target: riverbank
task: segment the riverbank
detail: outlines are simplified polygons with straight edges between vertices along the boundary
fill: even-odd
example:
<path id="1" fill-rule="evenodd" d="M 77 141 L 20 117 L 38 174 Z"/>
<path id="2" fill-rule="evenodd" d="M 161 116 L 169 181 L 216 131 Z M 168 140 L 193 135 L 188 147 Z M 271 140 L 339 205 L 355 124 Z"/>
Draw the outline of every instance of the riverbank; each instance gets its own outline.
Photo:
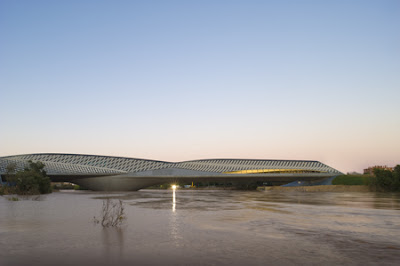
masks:
<path id="1" fill-rule="evenodd" d="M 369 186 L 361 185 L 321 185 L 319 186 L 309 186 L 289 187 L 275 186 L 259 187 L 258 190 L 272 191 L 289 192 L 293 191 L 300 192 L 370 192 Z"/>

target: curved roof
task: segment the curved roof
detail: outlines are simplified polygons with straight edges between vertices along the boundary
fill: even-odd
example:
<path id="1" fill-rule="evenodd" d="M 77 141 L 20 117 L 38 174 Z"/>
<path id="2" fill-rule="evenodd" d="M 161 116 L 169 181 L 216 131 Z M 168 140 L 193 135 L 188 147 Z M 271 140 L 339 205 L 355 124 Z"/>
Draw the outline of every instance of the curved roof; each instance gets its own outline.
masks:
<path id="1" fill-rule="evenodd" d="M 341 174 L 339 171 L 320 162 L 316 161 L 288 160 L 269 160 L 247 159 L 210 159 L 176 162 L 170 162 L 151 160 L 132 158 L 105 156 L 93 155 L 71 154 L 40 153 L 42 154 L 30 154 L 0 157 L 0 173 L 5 173 L 6 166 L 12 162 L 16 164 L 18 169 L 24 168 L 29 160 L 44 162 L 46 171 L 49 175 L 66 174 L 70 175 L 77 174 L 116 174 L 131 173 L 170 168 L 184 169 L 217 173 L 221 174 L 227 172 L 231 172 L 245 170 L 268 169 L 287 169 L 324 172 Z"/>

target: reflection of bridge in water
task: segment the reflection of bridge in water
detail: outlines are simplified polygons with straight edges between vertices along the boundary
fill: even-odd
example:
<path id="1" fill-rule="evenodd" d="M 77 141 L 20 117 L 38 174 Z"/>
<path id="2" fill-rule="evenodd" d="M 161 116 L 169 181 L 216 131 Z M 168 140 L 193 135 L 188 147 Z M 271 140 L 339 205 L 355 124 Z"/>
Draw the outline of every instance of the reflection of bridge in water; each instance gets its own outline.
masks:
<path id="1" fill-rule="evenodd" d="M 0 174 L 4 176 L 7 165 L 11 163 L 15 164 L 18 170 L 27 166 L 29 160 L 43 162 L 48 175 L 53 182 L 71 182 L 92 190 L 107 191 L 132 191 L 158 184 L 177 182 L 214 182 L 237 183 L 259 181 L 268 182 L 275 185 L 284 184 L 296 181 L 316 181 L 343 174 L 335 169 L 317 161 L 289 160 L 229 159 L 210 159 L 179 162 L 169 162 L 130 158 L 90 155 L 60 154 L 29 154 L 23 155 L 0 157 Z"/>

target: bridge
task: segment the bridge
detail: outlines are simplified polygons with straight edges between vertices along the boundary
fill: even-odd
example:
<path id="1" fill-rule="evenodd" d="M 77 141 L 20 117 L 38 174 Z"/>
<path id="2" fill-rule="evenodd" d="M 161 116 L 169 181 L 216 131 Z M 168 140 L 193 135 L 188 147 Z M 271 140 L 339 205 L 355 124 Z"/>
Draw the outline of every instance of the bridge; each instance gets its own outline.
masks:
<path id="1" fill-rule="evenodd" d="M 259 181 L 268 182 L 275 185 L 279 185 L 297 181 L 318 181 L 342 174 L 341 172 L 318 161 L 296 160 L 273 160 L 251 159 L 209 159 L 178 162 L 170 162 L 133 158 L 106 156 L 73 154 L 40 153 L 42 154 L 29 154 L 0 157 L 0 175 L 4 177 L 7 165 L 12 164 L 16 165 L 17 170 L 21 170 L 28 166 L 29 161 L 40 161 L 45 164 L 47 174 L 53 182 L 71 182 L 91 190 L 104 191 L 133 191 L 159 184 L 178 182 L 226 182 L 235 183 Z"/>

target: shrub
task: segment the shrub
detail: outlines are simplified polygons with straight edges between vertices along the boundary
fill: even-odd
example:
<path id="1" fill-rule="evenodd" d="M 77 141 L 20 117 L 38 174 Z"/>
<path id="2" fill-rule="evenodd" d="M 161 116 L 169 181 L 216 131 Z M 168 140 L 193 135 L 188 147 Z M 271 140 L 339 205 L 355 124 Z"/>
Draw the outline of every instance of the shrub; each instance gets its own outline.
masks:
<path id="1" fill-rule="evenodd" d="M 12 197 L 7 199 L 10 201 L 19 201 L 19 198 L 17 197 Z"/>
<path id="2" fill-rule="evenodd" d="M 342 176 L 338 176 L 332 181 L 332 185 L 365 185 L 369 184 L 369 179 L 373 178 L 372 177 L 368 175 L 340 175 Z"/>
<path id="3" fill-rule="evenodd" d="M 374 169 L 374 173 L 375 177 L 371 179 L 370 185 L 371 189 L 378 191 L 400 191 L 400 165 L 397 165 L 394 169 L 394 171 L 392 171 L 381 169 Z"/>
<path id="4" fill-rule="evenodd" d="M 23 171 L 18 171 L 13 175 L 8 177 L 9 182 L 15 183 L 15 187 L 14 189 L 15 193 L 20 194 L 27 195 L 52 193 L 51 183 L 49 178 L 46 173 L 44 169 L 44 164 L 40 162 L 36 162 L 29 161 L 29 167 L 26 167 Z"/>
<path id="5" fill-rule="evenodd" d="M 258 186 L 256 182 L 253 182 L 243 183 L 240 182 L 238 183 L 234 186 L 237 190 L 256 190 Z"/>
<path id="6" fill-rule="evenodd" d="M 124 208 L 122 200 L 114 201 L 110 200 L 112 199 L 108 199 L 103 201 L 102 211 L 100 220 L 95 217 L 94 216 L 94 221 L 96 224 L 100 223 L 104 227 L 114 227 L 122 225 L 122 223 L 125 218 Z"/>
<path id="7" fill-rule="evenodd" d="M 75 190 L 88 190 L 88 189 L 79 185 L 74 185 L 73 188 Z"/>

